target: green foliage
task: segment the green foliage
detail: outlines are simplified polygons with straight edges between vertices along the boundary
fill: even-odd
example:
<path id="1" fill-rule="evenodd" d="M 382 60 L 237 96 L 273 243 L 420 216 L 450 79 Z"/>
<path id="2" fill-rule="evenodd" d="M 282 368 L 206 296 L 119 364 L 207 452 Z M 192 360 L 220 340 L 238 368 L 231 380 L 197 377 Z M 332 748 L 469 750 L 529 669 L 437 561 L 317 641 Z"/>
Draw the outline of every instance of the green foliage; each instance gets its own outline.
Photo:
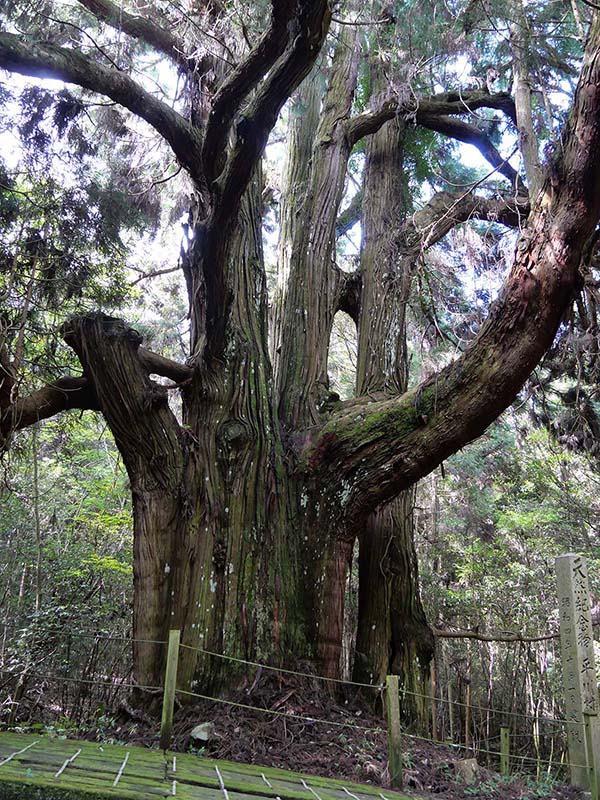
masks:
<path id="1" fill-rule="evenodd" d="M 436 611 L 448 623 L 458 624 L 461 613 L 473 614 L 467 627 L 483 625 L 539 633 L 540 623 L 554 613 L 553 567 L 556 555 L 570 550 L 587 553 L 591 572 L 597 562 L 589 533 L 598 522 L 600 510 L 594 495 L 594 473 L 583 457 L 556 448 L 546 431 L 517 431 L 505 420 L 465 451 L 455 455 L 445 466 L 446 478 L 440 488 L 447 500 L 439 539 L 446 568 L 446 592 L 437 592 Z M 498 592 L 507 592 L 501 617 L 497 601 Z"/>
<path id="2" fill-rule="evenodd" d="M 551 797 L 556 788 L 556 782 L 550 775 L 545 775 L 538 779 L 528 776 L 526 779 L 527 794 L 523 796 L 522 800 L 529 800 L 529 798 L 542 798 Z"/>
<path id="3" fill-rule="evenodd" d="M 5 614 L 10 619 L 28 619 L 35 628 L 61 624 L 71 629 L 81 618 L 83 629 L 109 624 L 113 630 L 118 620 L 128 626 L 132 570 L 131 529 L 132 525 L 127 477 L 109 436 L 98 420 L 92 417 L 80 420 L 74 425 L 64 421 L 47 423 L 40 431 L 37 453 L 32 453 L 29 433 L 20 434 L 21 457 L 12 457 L 10 484 L 2 490 L 2 505 L 4 512 L 0 521 L 0 541 L 6 593 Z M 41 544 L 42 607 L 35 609 L 36 562 L 39 551 L 35 535 L 36 505 L 40 516 Z M 38 460 L 38 495 L 32 494 L 32 456 Z"/>
<path id="4" fill-rule="evenodd" d="M 418 520 L 420 565 L 424 602 L 430 622 L 438 628 L 468 630 L 497 637 L 506 632 L 530 638 L 559 630 L 554 568 L 555 556 L 567 552 L 580 552 L 587 558 L 592 598 L 600 593 L 600 505 L 598 501 L 596 465 L 586 455 L 565 449 L 543 428 L 532 426 L 525 410 L 505 414 L 483 437 L 444 463 L 444 473 L 421 483 Z M 561 717 L 562 680 L 556 642 L 551 639 L 531 643 L 440 640 L 439 666 L 444 682 L 453 684 L 456 700 L 468 680 L 472 687 L 472 697 L 474 726 L 487 725 L 485 708 L 489 707 L 551 717 Z M 531 752 L 543 758 L 553 758 L 564 743 L 564 729 L 541 724 Z M 519 731 L 521 747 L 533 736 L 528 716 L 511 718 L 512 729 Z M 540 798 L 549 792 L 549 784 L 532 784 L 527 796 Z M 492 712 L 492 724 L 503 724 L 502 715 Z"/>

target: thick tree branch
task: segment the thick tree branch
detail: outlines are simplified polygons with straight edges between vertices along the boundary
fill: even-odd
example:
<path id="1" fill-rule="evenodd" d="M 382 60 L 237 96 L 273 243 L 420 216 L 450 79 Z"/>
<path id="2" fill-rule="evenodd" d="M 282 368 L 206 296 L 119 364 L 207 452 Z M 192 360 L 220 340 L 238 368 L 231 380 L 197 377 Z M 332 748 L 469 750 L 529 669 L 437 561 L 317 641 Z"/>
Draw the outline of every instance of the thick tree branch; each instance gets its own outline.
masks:
<path id="1" fill-rule="evenodd" d="M 304 452 L 300 467 L 318 477 L 328 489 L 328 500 L 336 513 L 347 520 L 362 519 L 368 512 L 389 500 L 440 464 L 444 459 L 481 434 L 513 400 L 551 343 L 579 284 L 579 267 L 584 249 L 600 218 L 600 89 L 600 14 L 593 21 L 571 116 L 562 137 L 562 152 L 550 171 L 517 246 L 514 266 L 477 337 L 456 361 L 401 396 L 377 401 L 364 397 L 345 405 L 315 436 Z"/>
<path id="2" fill-rule="evenodd" d="M 144 348 L 139 347 L 137 353 L 139 359 L 144 367 L 149 373 L 163 376 L 169 378 L 177 383 L 182 383 L 191 378 L 193 374 L 193 370 L 186 365 L 168 359 Z"/>
<path id="3" fill-rule="evenodd" d="M 296 14 L 290 22 L 291 30 L 288 47 L 274 65 L 265 80 L 257 90 L 253 100 L 239 118 L 236 127 L 236 142 L 222 177 L 219 181 L 220 187 L 221 210 L 230 218 L 230 209 L 236 209 L 242 194 L 266 145 L 268 135 L 274 126 L 283 105 L 311 69 L 320 51 L 329 27 L 331 12 L 327 0 L 295 0 Z"/>
<path id="4" fill-rule="evenodd" d="M 424 113 L 431 113 L 428 104 L 432 102 L 435 113 L 456 114 L 472 113 L 481 108 L 488 108 L 502 111 L 516 126 L 516 112 L 514 99 L 509 92 L 499 92 L 491 94 L 485 89 L 477 89 L 463 92 L 450 92 L 438 94 L 426 100 L 419 103 L 419 109 Z M 441 110 L 444 103 L 446 111 Z"/>
<path id="5" fill-rule="evenodd" d="M 232 244 L 231 229 L 238 214 L 243 194 L 247 190 L 283 104 L 311 69 L 320 51 L 328 29 L 330 14 L 328 0 L 293 0 L 295 13 L 290 23 L 289 44 L 255 92 L 252 100 L 237 117 L 234 142 L 228 153 L 226 166 L 212 186 L 212 207 L 209 215 L 198 223 L 193 242 L 195 265 L 193 270 L 184 266 L 189 295 L 194 309 L 193 317 L 199 323 L 192 334 L 196 357 L 202 352 L 207 358 L 220 353 L 225 343 L 224 336 L 232 299 L 230 265 L 228 261 L 228 247 Z M 210 253 L 210 260 L 203 262 L 206 253 Z"/>
<path id="6" fill-rule="evenodd" d="M 416 116 L 417 123 L 429 129 L 471 145 L 475 146 L 488 162 L 501 174 L 508 178 L 514 186 L 518 186 L 524 190 L 517 171 L 500 154 L 483 131 L 476 126 L 458 119 L 443 115 L 424 114 L 419 110 Z"/>
<path id="7" fill-rule="evenodd" d="M 193 309 L 192 316 L 196 323 L 192 332 L 194 358 L 220 356 L 225 343 L 225 331 L 233 297 L 232 286 L 235 282 L 228 257 L 232 241 L 231 228 L 236 224 L 242 198 L 249 186 L 267 142 L 268 136 L 275 124 L 282 106 L 312 67 L 320 51 L 328 29 L 330 14 L 328 0 L 293 0 L 294 15 L 289 22 L 289 41 L 288 46 L 253 93 L 253 98 L 236 117 L 234 141 L 227 154 L 226 165 L 210 187 L 212 204 L 209 214 L 199 222 L 194 233 L 190 258 L 184 262 L 184 272 Z M 218 132 L 210 133 L 208 146 L 213 148 Z M 241 88 L 232 87 L 231 91 L 237 95 Z M 288 9 L 287 0 L 283 7 Z"/>
<path id="8" fill-rule="evenodd" d="M 454 639 L 468 639 L 487 642 L 520 642 L 529 643 L 547 641 L 560 638 L 560 632 L 534 635 L 530 636 L 523 635 L 519 633 L 508 631 L 503 631 L 493 632 L 489 634 L 481 633 L 476 630 L 448 629 L 432 628 L 434 634 L 437 638 Z M 598 627 L 600 622 L 592 620 L 592 627 Z"/>
<path id="9" fill-rule="evenodd" d="M 183 45 L 170 31 L 155 24 L 147 18 L 128 13 L 120 6 L 115 5 L 111 0 L 78 0 L 78 2 L 100 20 L 132 37 L 142 41 L 169 58 L 179 66 L 186 70 L 193 69 L 196 64 L 195 59 L 190 59 L 186 54 Z"/>
<path id="10" fill-rule="evenodd" d="M 0 444 L 11 431 L 22 429 L 67 410 L 77 409 L 88 410 L 101 410 L 93 388 L 87 378 L 65 376 L 10 404 L 8 395 L 2 391 L 3 385 L 0 379 L 0 399 L 5 401 L 0 407 Z M 192 377 L 192 369 L 140 347 L 137 352 L 139 360 L 147 372 L 167 377 L 178 383 L 182 383 Z"/>
<path id="11" fill-rule="evenodd" d="M 403 235 L 413 246 L 415 255 L 437 243 L 458 224 L 473 219 L 485 220 L 502 223 L 508 227 L 524 227 L 530 210 L 528 198 L 521 195 L 516 197 L 484 198 L 470 192 L 466 193 L 439 192 L 420 210 L 407 221 Z M 413 231 L 406 231 L 409 226 Z"/>
<path id="12" fill-rule="evenodd" d="M 244 61 L 236 67 L 219 88 L 214 98 L 208 120 L 203 147 L 203 162 L 208 184 L 219 174 L 225 162 L 225 151 L 231 125 L 243 102 L 284 52 L 289 42 L 295 7 L 294 0 L 286 0 L 279 2 L 273 0 L 270 26 Z"/>
<path id="13" fill-rule="evenodd" d="M 0 417 L 0 438 L 4 439 L 11 431 L 25 428 L 42 420 L 47 419 L 63 411 L 74 409 L 91 410 L 98 410 L 98 403 L 93 390 L 86 378 L 76 378 L 67 376 L 49 384 L 25 397 L 18 400 L 3 411 Z"/>
<path id="14" fill-rule="evenodd" d="M 180 563 L 195 560 L 199 551 L 193 549 L 200 539 L 198 528 L 187 529 L 191 517 L 184 510 L 194 507 L 189 488 L 184 482 L 187 451 L 184 433 L 168 404 L 167 390 L 151 381 L 139 358 L 140 335 L 120 320 L 100 314 L 72 318 L 63 328 L 64 339 L 77 354 L 89 381 L 94 387 L 101 411 L 114 437 L 130 480 L 134 522 L 134 561 L 137 587 L 134 596 L 134 658 L 140 666 L 141 678 L 149 674 L 161 650 L 155 641 L 173 620 L 184 619 L 186 604 L 179 601 L 185 582 L 180 573 Z M 196 606 L 198 595 L 191 594 L 190 605 Z M 158 635 L 147 636 L 149 630 L 157 631 Z"/>
<path id="15" fill-rule="evenodd" d="M 111 430 L 132 480 L 145 470 L 140 466 L 144 463 L 158 485 L 167 485 L 175 479 L 181 465 L 181 430 L 168 404 L 166 389 L 151 382 L 138 352 L 142 337 L 122 321 L 102 314 L 74 317 L 66 323 L 63 330 L 64 339 L 77 355 L 84 369 L 88 381 L 94 388 L 99 407 Z"/>
<path id="16" fill-rule="evenodd" d="M 418 117 L 422 115 L 426 117 L 453 114 L 467 114 L 482 108 L 490 108 L 504 111 L 514 122 L 514 102 L 508 93 L 490 94 L 484 91 L 474 91 L 460 95 L 455 93 L 435 95 L 431 98 L 405 101 L 399 101 L 394 98 L 385 100 L 378 108 L 361 114 L 348 121 L 347 126 L 347 137 L 352 146 L 362 138 L 377 131 L 386 122 L 398 116 L 419 121 Z"/>
<path id="17" fill-rule="evenodd" d="M 200 149 L 199 133 L 182 117 L 167 105 L 154 97 L 126 75 L 117 70 L 99 65 L 76 51 L 48 44 L 38 43 L 23 43 L 17 35 L 0 32 L 0 67 L 26 76 L 53 78 L 76 84 L 86 89 L 106 95 L 152 125 L 169 143 L 182 166 L 188 171 L 192 178 L 199 179 Z"/>
<path id="18" fill-rule="evenodd" d="M 332 61 L 328 84 L 319 109 L 318 96 L 312 96 L 317 105 L 312 107 L 318 119 L 308 160 L 304 162 L 308 149 L 294 147 L 298 139 L 292 139 L 288 175 L 305 175 L 305 180 L 282 202 L 282 218 L 286 222 L 280 242 L 283 270 L 289 270 L 282 293 L 282 307 L 276 331 L 275 385 L 280 419 L 283 427 L 291 430 L 321 419 L 320 403 L 328 397 L 327 356 L 328 344 L 337 304 L 342 272 L 332 268 L 335 238 L 335 223 L 343 195 L 349 154 L 343 122 L 350 112 L 357 81 L 359 52 L 357 32 L 347 27 L 341 32 Z M 299 121 L 295 120 L 292 125 L 296 131 Z M 299 312 L 303 315 L 299 325 Z"/>
<path id="19" fill-rule="evenodd" d="M 487 634 L 472 630 L 456 630 L 433 628 L 434 636 L 438 638 L 455 639 L 469 639 L 488 642 L 534 642 L 547 641 L 559 638 L 560 633 L 552 633 L 529 636 L 525 636 L 521 634 L 507 631 L 503 631 Z"/>

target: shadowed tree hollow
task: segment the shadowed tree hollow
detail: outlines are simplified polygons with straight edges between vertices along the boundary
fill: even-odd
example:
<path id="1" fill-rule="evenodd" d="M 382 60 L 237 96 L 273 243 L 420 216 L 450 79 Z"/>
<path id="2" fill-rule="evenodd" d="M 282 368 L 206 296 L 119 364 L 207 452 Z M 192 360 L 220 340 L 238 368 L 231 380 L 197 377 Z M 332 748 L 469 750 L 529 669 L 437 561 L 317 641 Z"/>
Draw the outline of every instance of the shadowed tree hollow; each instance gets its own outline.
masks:
<path id="1" fill-rule="evenodd" d="M 199 661 L 194 646 L 254 660 L 314 659 L 322 675 L 339 676 L 347 575 L 359 539 L 359 601 L 354 674 L 360 681 L 376 683 L 391 670 L 412 681 L 432 656 L 433 638 L 421 606 L 411 524 L 412 486 L 454 452 L 478 436 L 511 403 L 551 343 L 580 285 L 580 264 L 587 258 L 600 214 L 600 19 L 592 12 L 571 112 L 544 163 L 539 160 L 524 31 L 515 13 L 510 36 L 512 92 L 482 85 L 459 88 L 433 57 L 419 60 L 402 40 L 411 11 L 408 3 L 382 14 L 374 3 L 368 20 L 351 3 L 332 6 L 325 0 L 276 0 L 251 4 L 247 23 L 234 23 L 236 3 L 161 4 L 139 11 L 133 1 L 79 0 L 77 4 L 45 3 L 41 19 L 28 13 L 26 3 L 10 2 L 0 17 L 0 69 L 27 77 L 60 79 L 80 98 L 117 106 L 150 126 L 167 143 L 189 181 L 193 197 L 180 263 L 187 289 L 190 325 L 189 359 L 182 364 L 149 351 L 127 322 L 96 312 L 65 319 L 60 333 L 79 360 L 81 370 L 23 393 L 19 337 L 0 330 L 0 432 L 5 450 L 18 430 L 71 408 L 102 413 L 129 474 L 134 516 L 134 674 L 139 685 L 160 685 L 164 640 L 172 626 L 182 629 L 181 686 L 199 678 L 206 687 L 220 680 L 214 661 Z M 420 259 L 456 226 L 474 218 L 520 229 L 513 264 L 484 322 L 452 362 L 410 387 L 406 339 L 408 302 L 416 291 Z M 485 191 L 485 182 L 414 196 L 414 140 L 425 132 L 441 149 L 456 141 L 475 146 L 488 164 L 494 191 Z M 286 112 L 285 157 L 279 202 L 276 288 L 269 302 L 262 230 L 266 207 L 262 156 L 282 111 Z M 334 317 L 340 310 L 352 317 L 358 336 L 356 396 L 344 402 L 329 390 L 328 357 Z M 442 6 L 447 62 L 458 59 L 475 23 Z M 337 242 L 360 223 L 355 271 L 342 270 L 336 260 Z M 499 152 L 507 147 L 494 132 L 500 123 L 521 153 L 520 168 Z M 360 189 L 348 192 L 351 160 L 361 164 Z M 155 82 L 178 83 L 174 102 L 155 90 Z M 176 389 L 182 402 L 176 414 L 168 398 Z M 156 68 L 152 80 L 142 74 L 151 62 Z"/>

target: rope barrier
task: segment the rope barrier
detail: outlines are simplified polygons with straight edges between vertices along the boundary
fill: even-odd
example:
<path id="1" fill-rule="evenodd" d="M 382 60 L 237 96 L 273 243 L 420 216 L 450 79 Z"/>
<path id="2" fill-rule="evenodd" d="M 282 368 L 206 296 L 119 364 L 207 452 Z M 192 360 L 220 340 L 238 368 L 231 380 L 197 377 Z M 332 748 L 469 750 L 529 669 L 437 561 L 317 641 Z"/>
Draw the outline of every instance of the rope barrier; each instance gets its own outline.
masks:
<path id="1" fill-rule="evenodd" d="M 12 672 L 0 670 L 2 674 L 18 677 L 22 675 L 43 680 L 72 683 L 80 683 L 98 686 L 103 686 L 117 689 L 126 688 L 157 692 L 162 691 L 164 687 L 155 687 L 123 682 L 116 683 L 112 682 L 78 678 L 74 678 L 67 676 L 46 675 L 27 671 Z"/>
<path id="2" fill-rule="evenodd" d="M 500 751 L 493 751 L 488 749 L 477 747 L 467 747 L 463 744 L 459 744 L 447 742 L 437 742 L 430 738 L 402 732 L 402 736 L 412 739 L 432 743 L 440 744 L 459 749 L 469 750 L 473 750 L 478 753 L 482 753 L 500 757 L 502 755 Z M 522 756 L 511 753 L 509 758 L 544 764 L 555 764 L 555 761 L 540 759 L 534 757 Z M 584 765 L 574 764 L 571 766 L 588 768 Z"/>
<path id="3" fill-rule="evenodd" d="M 219 653 L 201 648 L 188 645 L 182 643 L 179 647 L 198 652 L 226 660 L 276 672 L 341 684 L 366 688 L 373 690 L 381 691 L 385 689 L 385 684 L 368 684 L 350 681 L 333 677 L 329 678 L 322 676 L 264 664 Z"/>
<path id="4" fill-rule="evenodd" d="M 30 633 L 34 635 L 38 633 L 46 633 L 65 637 L 69 636 L 77 638 L 89 638 L 97 640 L 130 642 L 149 644 L 166 645 L 168 641 L 164 640 L 142 639 L 132 637 L 120 636 L 110 636 L 105 634 L 88 631 L 76 631 L 54 628 L 37 628 L 39 627 L 28 628 L 3 622 L 0 625 L 7 629 Z"/>
<path id="5" fill-rule="evenodd" d="M 210 650 L 181 643 L 179 647 L 225 660 L 271 671 L 351 686 L 366 688 L 373 690 L 382 691 L 386 688 L 384 684 L 368 684 L 317 675 L 259 663 Z M 429 694 L 421 693 L 406 689 L 402 689 L 401 694 L 428 700 L 489 712 L 503 716 L 517 717 L 537 721 L 543 721 L 555 724 L 566 724 L 567 720 L 556 718 L 529 715 L 518 712 L 501 710 L 474 704 L 468 704 L 457 701 L 452 701 L 439 697 L 433 697 Z"/>
<path id="6" fill-rule="evenodd" d="M 265 709 L 221 698 L 216 698 L 177 688 L 176 693 L 181 695 L 194 697 L 212 702 L 214 702 L 274 716 L 285 717 L 293 720 L 311 723 L 324 724 L 335 727 L 346 728 L 352 728 L 363 732 L 382 733 L 386 730 L 382 727 L 371 727 L 356 725 L 349 722 L 340 722 L 314 718 L 303 715 L 298 715 L 288 712 L 283 712 L 270 709 Z"/>
<path id="7" fill-rule="evenodd" d="M 328 682 L 373 690 L 380 692 L 386 689 L 384 684 L 369 684 L 312 674 L 290 669 L 265 664 L 181 643 L 179 647 L 192 651 L 224 660 L 270 671 Z M 441 697 L 433 697 L 429 694 L 422 693 L 407 689 L 402 689 L 400 694 L 443 704 L 467 708 L 505 717 L 517 718 L 562 726 L 570 725 L 584 727 L 582 723 L 559 718 L 531 715 L 514 711 L 506 711 L 474 704 L 470 704 Z M 38 628 L 34 632 L 44 632 L 56 635 L 71 636 L 82 638 L 91 638 L 98 640 L 132 642 L 147 644 L 164 645 L 168 643 L 164 640 L 140 639 L 129 637 L 110 636 L 94 632 L 57 630 L 53 628 Z M 8 629 L 17 630 L 28 630 L 18 626 L 3 621 L 2 626 Z M 201 696 L 204 699 L 214 699 Z"/>
<path id="8" fill-rule="evenodd" d="M 374 728 L 356 725 L 349 722 L 340 722 L 320 719 L 269 709 L 263 709 L 246 704 L 219 698 L 215 698 L 197 693 L 178 689 L 176 693 L 197 698 L 270 715 L 289 718 L 294 720 L 345 728 L 350 728 L 364 732 L 380 733 L 384 732 L 384 728 Z M 458 749 L 475 749 L 477 752 L 497 756 L 498 758 L 502 755 L 500 751 L 495 751 L 479 747 L 475 748 L 468 748 L 460 744 L 440 742 L 430 738 L 402 732 L 402 736 L 410 739 L 449 746 Z M 554 761 L 513 754 L 510 757 L 538 764 L 546 764 L 551 765 L 557 763 Z M 576 767 L 585 766 L 575 764 Z"/>
<path id="9" fill-rule="evenodd" d="M 577 723 L 571 723 L 566 719 L 533 715 L 512 711 L 505 711 L 491 707 L 487 707 L 475 704 L 468 704 L 460 701 L 450 700 L 440 697 L 431 698 L 431 695 L 419 694 L 402 689 L 402 693 L 412 695 L 419 697 L 432 699 L 437 702 L 453 705 L 466 708 L 475 709 L 496 714 L 507 717 L 514 717 L 536 721 L 547 722 L 553 724 L 564 725 Z"/>
<path id="10" fill-rule="evenodd" d="M 385 727 L 374 727 L 358 725 L 349 720 L 344 722 L 316 718 L 305 715 L 262 708 L 239 702 L 210 696 L 186 690 L 176 689 L 177 694 L 226 705 L 251 711 L 311 724 L 319 724 L 344 729 L 351 729 L 367 733 L 385 733 Z M 129 682 L 112 682 L 52 675 L 30 672 L 26 672 L 27 677 L 50 681 L 85 684 L 97 686 L 103 686 L 115 689 L 133 689 L 156 692 L 162 691 L 163 687 L 141 685 Z M 488 749 L 477 746 L 467 748 L 464 744 L 448 742 L 441 742 L 432 738 L 408 733 L 404 730 L 401 735 L 412 740 L 445 746 L 460 750 L 472 750 L 479 754 L 486 754 L 500 758 L 501 752 Z M 534 764 L 557 765 L 556 761 L 511 753 L 510 758 Z M 20 677 L 23 672 L 4 672 L 5 675 Z M 572 764 L 576 767 L 586 768 L 586 765 Z"/>

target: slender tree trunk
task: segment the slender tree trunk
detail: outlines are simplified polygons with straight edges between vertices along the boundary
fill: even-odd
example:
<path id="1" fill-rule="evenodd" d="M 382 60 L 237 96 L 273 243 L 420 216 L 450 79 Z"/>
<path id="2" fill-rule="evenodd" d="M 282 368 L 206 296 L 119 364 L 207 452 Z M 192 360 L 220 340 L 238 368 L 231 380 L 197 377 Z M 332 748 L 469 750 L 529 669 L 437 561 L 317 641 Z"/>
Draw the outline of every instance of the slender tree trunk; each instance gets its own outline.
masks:
<path id="1" fill-rule="evenodd" d="M 42 559 L 43 555 L 42 544 L 42 536 L 40 512 L 39 477 L 39 453 L 38 428 L 34 426 L 32 434 L 33 478 L 33 502 L 34 522 L 36 546 L 36 574 L 35 597 L 35 611 L 40 611 L 42 604 Z"/>
<path id="2" fill-rule="evenodd" d="M 402 256 L 406 249 L 399 236 L 406 213 L 407 198 L 406 181 L 403 169 L 404 125 L 392 120 L 369 139 L 365 171 L 363 201 L 363 245 L 361 257 L 362 288 L 357 379 L 357 392 L 361 395 L 376 393 L 403 393 L 407 388 L 406 313 L 414 262 L 410 256 Z M 414 492 L 412 488 L 368 517 L 360 537 L 359 566 L 359 608 L 354 675 L 357 681 L 381 683 L 389 672 L 400 674 L 405 688 L 426 695 L 429 662 L 433 654 L 433 637 L 426 621 L 419 594 L 417 562 L 413 534 L 413 510 Z M 423 719 L 423 703 L 410 702 L 411 695 L 406 695 L 405 712 Z M 374 69 L 373 79 L 376 85 L 383 84 Z"/>
<path id="3" fill-rule="evenodd" d="M 343 194 L 350 147 L 343 125 L 349 115 L 357 79 L 358 55 L 356 30 L 345 28 L 340 33 L 340 39 L 332 61 L 329 82 L 319 110 L 319 93 L 309 77 L 297 101 L 298 112 L 292 119 L 292 130 L 287 158 L 279 249 L 282 289 L 277 310 L 275 358 L 276 390 L 279 413 L 289 458 L 293 464 L 310 427 L 322 422 L 331 410 L 327 364 L 330 337 L 334 316 L 339 307 L 344 276 L 334 263 L 334 251 L 336 222 Z M 316 651 L 320 671 L 327 676 L 339 677 L 340 668 L 346 580 L 350 562 L 353 538 L 340 529 L 331 513 L 320 483 L 300 480 L 290 482 L 290 494 L 294 497 L 302 532 L 302 598 L 307 613 L 308 639 L 317 642 Z"/>
<path id="4" fill-rule="evenodd" d="M 274 302 L 274 312 L 272 321 L 274 364 L 278 366 L 282 345 L 284 314 L 283 308 L 287 292 L 286 291 L 292 268 L 296 240 L 300 236 L 301 222 L 298 213 L 298 207 L 309 190 L 313 147 L 318 126 L 323 92 L 321 87 L 320 74 L 317 70 L 313 70 L 304 81 L 292 99 L 290 105 L 286 154 L 282 177 L 277 272 L 277 279 Z"/>
<path id="5" fill-rule="evenodd" d="M 389 613 L 391 617 L 392 643 L 389 671 L 400 676 L 402 684 L 407 692 L 403 700 L 403 712 L 406 720 L 414 720 L 419 730 L 425 732 L 429 730 L 428 696 L 430 692 L 429 681 L 429 668 L 435 652 L 435 640 L 426 618 L 420 595 L 417 556 L 414 543 L 413 511 L 414 505 L 414 488 L 403 493 L 395 510 L 394 535 L 389 555 L 392 577 L 392 593 Z"/>
<path id="6" fill-rule="evenodd" d="M 529 32 L 527 19 L 522 6 L 522 0 L 514 0 L 512 8 L 514 18 L 510 25 L 510 43 L 513 65 L 515 105 L 519 144 L 527 178 L 530 199 L 533 202 L 543 182 L 543 173 L 539 163 L 538 142 L 534 127 L 532 104 L 533 100 L 532 79 L 533 73 L 529 65 Z"/>

